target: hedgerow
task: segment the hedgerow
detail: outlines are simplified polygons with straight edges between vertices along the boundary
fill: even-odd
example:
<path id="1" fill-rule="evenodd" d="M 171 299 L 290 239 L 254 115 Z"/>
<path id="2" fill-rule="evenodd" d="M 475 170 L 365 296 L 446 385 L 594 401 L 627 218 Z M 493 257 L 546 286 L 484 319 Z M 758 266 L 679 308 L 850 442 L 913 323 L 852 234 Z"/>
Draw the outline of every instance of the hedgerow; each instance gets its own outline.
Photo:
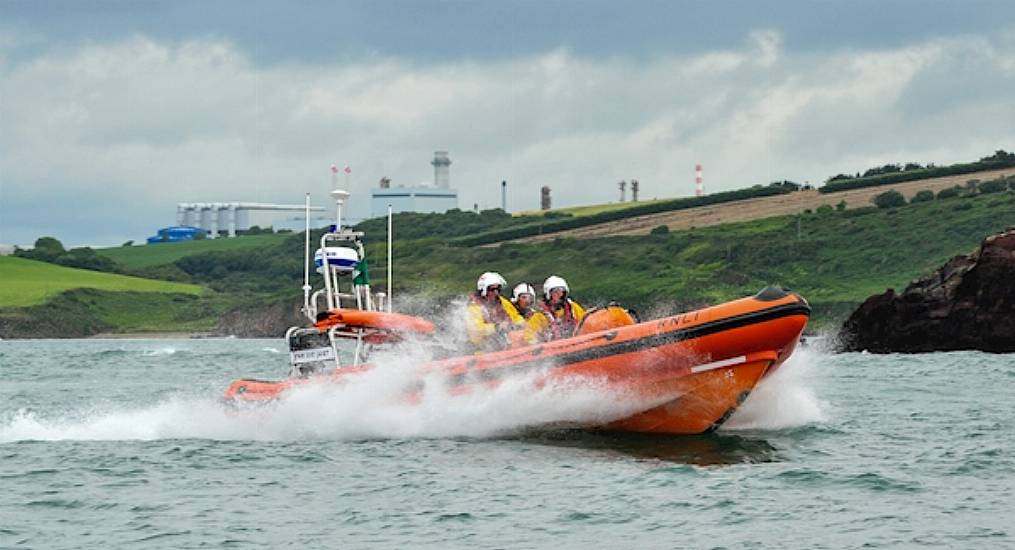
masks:
<path id="1" fill-rule="evenodd" d="M 475 246 L 578 228 L 650 214 L 680 210 L 747 199 L 784 194 L 797 190 L 798 186 L 781 182 L 765 186 L 756 186 L 751 188 L 715 193 L 707 196 L 682 198 L 664 201 L 660 201 L 618 210 L 607 211 L 585 216 L 543 220 L 516 226 L 479 233 L 471 236 L 449 240 L 455 246 Z"/>

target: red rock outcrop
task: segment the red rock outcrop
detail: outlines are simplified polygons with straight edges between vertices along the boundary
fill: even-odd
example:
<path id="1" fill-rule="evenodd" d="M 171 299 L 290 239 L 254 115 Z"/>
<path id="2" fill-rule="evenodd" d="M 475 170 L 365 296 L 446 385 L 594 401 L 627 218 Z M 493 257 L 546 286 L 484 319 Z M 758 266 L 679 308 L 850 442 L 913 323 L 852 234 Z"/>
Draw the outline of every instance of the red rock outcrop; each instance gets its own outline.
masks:
<path id="1" fill-rule="evenodd" d="M 870 297 L 852 314 L 843 327 L 841 348 L 846 351 L 867 350 L 874 353 L 979 350 L 991 352 L 1015 352 L 1015 228 L 988 238 L 971 255 L 954 257 L 928 277 L 913 282 L 899 295 L 891 288 L 882 294 Z"/>

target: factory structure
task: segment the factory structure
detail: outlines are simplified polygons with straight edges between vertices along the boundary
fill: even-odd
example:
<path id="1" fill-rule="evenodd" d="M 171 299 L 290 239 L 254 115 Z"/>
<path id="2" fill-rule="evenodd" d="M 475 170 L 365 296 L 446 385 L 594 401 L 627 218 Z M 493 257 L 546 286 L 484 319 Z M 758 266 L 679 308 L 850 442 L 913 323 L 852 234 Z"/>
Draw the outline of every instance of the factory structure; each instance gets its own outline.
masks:
<path id="1" fill-rule="evenodd" d="M 220 237 L 235 237 L 238 233 L 250 229 L 250 211 L 268 211 L 305 212 L 305 205 L 295 205 L 240 202 L 215 202 L 213 203 L 177 203 L 176 226 L 158 229 L 156 235 L 147 239 L 147 243 L 172 242 L 196 239 L 198 234 L 203 234 L 205 238 L 214 239 Z M 322 212 L 326 209 L 321 207 L 311 207 L 311 211 Z"/>
<path id="2" fill-rule="evenodd" d="M 392 187 L 390 179 L 381 177 L 378 187 L 371 190 L 370 209 L 370 217 L 379 217 L 387 214 L 390 204 L 394 213 L 403 212 L 441 213 L 458 208 L 458 191 L 450 187 L 450 169 L 451 161 L 447 151 L 436 151 L 431 164 L 434 169 L 433 183 L 414 186 L 400 186 Z"/>
<path id="3" fill-rule="evenodd" d="M 217 202 L 215 203 L 178 203 L 177 208 L 177 226 L 199 227 L 207 232 L 209 238 L 215 238 L 220 235 L 230 237 L 235 237 L 238 231 L 244 231 L 250 228 L 249 215 L 251 211 L 305 212 L 305 205 L 255 203 L 249 202 Z M 324 207 L 311 207 L 311 211 L 318 212 L 324 212 Z"/>
<path id="4" fill-rule="evenodd" d="M 696 178 L 695 179 L 695 197 L 701 197 L 705 195 L 703 180 L 703 167 L 699 162 L 695 167 Z"/>
<path id="5" fill-rule="evenodd" d="M 181 203 L 177 205 L 176 226 L 160 228 L 155 236 L 148 238 L 149 243 L 172 242 L 202 238 L 234 237 L 238 234 L 250 229 L 250 211 L 275 211 L 304 213 L 305 205 L 256 203 L 250 202 L 216 202 L 211 203 Z M 376 187 L 370 191 L 370 217 L 381 217 L 387 215 L 389 205 L 394 212 L 442 213 L 459 207 L 457 190 L 450 187 L 450 166 L 452 162 L 447 151 L 435 151 L 433 159 L 430 163 L 433 167 L 433 183 L 426 182 L 413 186 L 392 186 L 390 178 L 382 177 Z M 621 203 L 628 202 L 627 189 L 631 190 L 631 202 L 639 202 L 639 180 L 633 179 L 618 182 Z M 702 163 L 695 164 L 695 196 L 701 197 L 705 195 Z M 540 210 L 552 209 L 551 189 L 548 185 L 540 188 Z M 506 211 L 507 201 L 507 181 L 501 181 L 501 208 Z M 332 185 L 337 189 L 338 168 L 332 165 Z M 344 170 L 348 189 L 350 169 L 347 165 Z M 326 212 L 324 207 L 310 207 L 313 212 Z M 313 222 L 316 227 L 327 222 L 320 218 Z M 478 212 L 478 204 L 473 208 Z"/>
<path id="6" fill-rule="evenodd" d="M 177 204 L 176 225 L 159 229 L 154 236 L 147 238 L 149 244 L 183 241 L 206 238 L 233 237 L 251 228 L 250 215 L 252 211 L 268 211 L 304 213 L 306 205 L 257 203 L 251 202 L 195 202 Z M 371 191 L 370 208 L 371 217 L 385 216 L 391 204 L 393 212 L 441 213 L 458 207 L 458 193 L 450 187 L 450 159 L 447 151 L 436 151 L 431 164 L 434 169 L 433 183 L 424 183 L 417 186 L 391 186 L 390 178 L 382 178 L 378 187 Z M 332 165 L 333 187 L 337 185 L 338 168 Z M 310 211 L 319 213 L 327 211 L 322 207 L 311 207 Z M 351 172 L 347 166 L 345 170 L 348 188 L 348 176 Z M 319 225 L 320 220 L 314 220 L 314 226 Z"/>

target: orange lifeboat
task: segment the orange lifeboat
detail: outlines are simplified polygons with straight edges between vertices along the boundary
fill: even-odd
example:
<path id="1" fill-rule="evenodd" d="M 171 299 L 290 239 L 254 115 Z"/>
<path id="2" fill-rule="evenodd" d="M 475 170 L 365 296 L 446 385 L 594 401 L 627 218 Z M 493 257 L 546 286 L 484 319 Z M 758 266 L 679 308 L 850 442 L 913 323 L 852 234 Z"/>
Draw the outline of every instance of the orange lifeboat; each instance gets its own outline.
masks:
<path id="1" fill-rule="evenodd" d="M 591 311 L 573 337 L 495 352 L 456 357 L 427 363 L 422 373 L 443 372 L 453 393 L 467 393 L 472 386 L 497 384 L 506 377 L 527 373 L 536 373 L 547 381 L 599 379 L 611 390 L 633 397 L 644 406 L 630 416 L 588 428 L 633 432 L 676 434 L 696 434 L 712 431 L 724 423 L 764 377 L 774 372 L 793 352 L 809 318 L 810 307 L 800 295 L 771 286 L 752 297 L 659 319 L 640 322 L 629 312 L 614 306 Z M 277 381 L 237 380 L 226 391 L 226 399 L 254 401 L 276 399 L 294 385 L 355 376 L 372 367 L 365 365 L 340 369 L 320 377 Z M 344 315 L 335 322 L 355 323 Z M 404 326 L 424 328 L 423 324 L 414 322 Z"/>

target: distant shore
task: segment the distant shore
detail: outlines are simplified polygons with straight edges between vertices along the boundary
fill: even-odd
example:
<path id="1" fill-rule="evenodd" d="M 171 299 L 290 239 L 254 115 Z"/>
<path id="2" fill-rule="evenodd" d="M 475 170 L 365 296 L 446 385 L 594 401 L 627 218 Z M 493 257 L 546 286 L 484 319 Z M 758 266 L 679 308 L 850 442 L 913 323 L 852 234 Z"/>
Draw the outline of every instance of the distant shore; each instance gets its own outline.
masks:
<path id="1" fill-rule="evenodd" d="M 230 338 L 234 336 L 225 336 L 207 332 L 140 332 L 136 333 L 101 333 L 86 337 L 89 339 L 196 339 L 219 338 Z"/>

